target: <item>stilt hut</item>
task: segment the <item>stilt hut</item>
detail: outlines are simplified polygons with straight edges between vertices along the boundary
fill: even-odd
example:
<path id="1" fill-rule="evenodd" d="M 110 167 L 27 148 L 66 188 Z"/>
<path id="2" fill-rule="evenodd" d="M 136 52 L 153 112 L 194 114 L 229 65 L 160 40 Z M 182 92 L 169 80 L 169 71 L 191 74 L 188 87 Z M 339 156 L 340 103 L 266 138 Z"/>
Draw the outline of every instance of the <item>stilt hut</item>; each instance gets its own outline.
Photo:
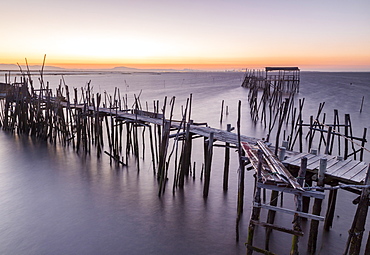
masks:
<path id="1" fill-rule="evenodd" d="M 265 76 L 266 83 L 267 83 L 271 86 L 278 89 L 279 91 L 286 92 L 299 92 L 300 73 L 300 69 L 297 67 L 265 67 L 265 71 L 266 77 Z"/>

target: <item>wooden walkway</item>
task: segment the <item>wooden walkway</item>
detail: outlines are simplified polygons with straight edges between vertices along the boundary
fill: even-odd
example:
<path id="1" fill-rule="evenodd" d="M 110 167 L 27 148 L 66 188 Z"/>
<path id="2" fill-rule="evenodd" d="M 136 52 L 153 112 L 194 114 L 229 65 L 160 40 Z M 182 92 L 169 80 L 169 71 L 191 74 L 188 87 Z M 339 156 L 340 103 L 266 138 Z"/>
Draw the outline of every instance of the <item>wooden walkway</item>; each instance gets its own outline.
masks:
<path id="1" fill-rule="evenodd" d="M 134 122 L 149 123 L 159 125 L 163 125 L 163 115 L 151 112 L 144 111 L 131 109 L 130 110 L 120 111 L 114 109 L 104 108 L 99 108 L 99 113 L 116 116 L 116 118 L 128 120 Z M 218 129 L 206 126 L 202 126 L 196 124 L 190 125 L 190 132 L 197 135 L 209 138 L 211 133 L 215 134 L 214 135 L 214 140 L 222 142 L 226 142 L 234 145 L 238 145 L 238 138 L 236 133 L 229 132 L 225 130 Z M 241 136 L 241 142 L 247 142 L 251 144 L 256 144 L 259 139 L 242 135 Z M 180 126 L 180 121 L 176 120 L 171 120 L 171 128 L 176 128 L 177 130 Z M 71 104 L 70 108 L 78 108 L 82 109 L 86 106 L 82 105 L 77 105 L 75 106 Z M 96 111 L 93 106 L 89 106 L 88 109 L 90 111 Z M 63 102 L 61 103 L 65 108 L 67 105 L 67 103 Z"/>
<path id="2" fill-rule="evenodd" d="M 327 158 L 327 170 L 325 174 L 326 179 L 333 180 L 346 184 L 364 184 L 368 164 L 364 162 L 350 159 L 341 160 L 340 157 L 329 155 L 318 155 L 307 153 L 287 152 L 291 156 L 281 162 L 287 166 L 300 167 L 301 158 L 306 156 L 308 160 L 307 167 L 307 171 L 317 173 L 319 166 L 320 158 Z M 118 111 L 107 108 L 99 108 L 99 112 L 104 114 L 113 115 L 118 118 L 129 120 L 135 122 L 150 123 L 160 125 L 163 123 L 163 115 L 150 112 L 130 110 L 122 111 Z M 206 126 L 190 125 L 190 132 L 194 134 L 208 138 L 213 132 L 215 141 L 218 141 L 238 145 L 238 139 L 237 134 L 224 130 L 213 128 Z M 255 145 L 259 139 L 242 135 L 241 136 L 241 142 L 246 142 Z M 171 121 L 171 128 L 180 128 L 180 121 Z M 85 105 L 70 106 L 76 108 L 83 108 Z M 95 111 L 97 110 L 90 106 L 88 110 Z"/>
<path id="3" fill-rule="evenodd" d="M 369 165 L 365 162 L 348 159 L 344 160 L 339 157 L 335 156 L 322 154 L 323 155 L 317 155 L 309 153 L 299 153 L 295 155 L 286 159 L 282 163 L 290 166 L 299 167 L 302 157 L 307 157 L 308 160 L 307 165 L 307 171 L 315 173 L 318 171 L 321 158 L 327 158 L 327 166 L 326 170 L 325 177 L 330 180 L 335 180 L 342 183 L 347 184 L 364 184 L 367 170 Z"/>

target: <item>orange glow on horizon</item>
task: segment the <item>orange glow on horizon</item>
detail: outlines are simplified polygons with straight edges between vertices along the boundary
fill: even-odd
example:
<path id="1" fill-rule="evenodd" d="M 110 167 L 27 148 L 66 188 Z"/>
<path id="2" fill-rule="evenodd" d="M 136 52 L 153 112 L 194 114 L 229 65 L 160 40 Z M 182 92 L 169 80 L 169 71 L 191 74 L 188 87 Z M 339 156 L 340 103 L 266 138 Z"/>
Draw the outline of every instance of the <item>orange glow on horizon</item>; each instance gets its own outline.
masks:
<path id="1" fill-rule="evenodd" d="M 73 59 L 59 59 L 54 57 L 49 60 L 47 55 L 45 66 L 54 66 L 69 69 L 110 69 L 116 67 L 123 67 L 143 69 L 172 69 L 181 70 L 185 69 L 206 70 L 227 70 L 234 69 L 239 70 L 241 69 L 262 68 L 266 66 L 297 66 L 304 70 L 332 69 L 335 70 L 336 68 L 342 70 L 346 68 L 353 70 L 357 68 L 361 70 L 370 70 L 370 56 L 361 56 L 354 58 L 346 56 L 341 56 L 321 57 L 313 55 L 309 57 L 269 57 L 228 59 L 190 58 L 176 59 L 162 58 L 164 59 L 157 58 L 139 59 L 123 60 L 101 59 L 87 58 L 79 60 Z M 25 65 L 25 60 L 6 58 L 2 58 L 0 64 L 16 64 Z M 43 56 L 38 59 L 27 59 L 28 65 L 42 65 Z"/>
<path id="2" fill-rule="evenodd" d="M 95 61 L 83 62 L 78 61 L 74 62 L 58 62 L 48 63 L 48 65 L 57 66 L 70 69 L 74 68 L 81 69 L 108 69 L 121 66 L 130 68 L 147 69 L 175 69 L 179 70 L 186 69 L 215 70 L 235 69 L 256 68 L 261 68 L 267 66 L 296 66 L 308 69 L 311 67 L 322 67 L 324 70 L 326 66 L 335 69 L 336 65 L 339 69 L 355 67 L 364 67 L 361 69 L 370 69 L 370 57 L 363 56 L 356 58 L 335 56 L 326 58 L 311 56 L 313 57 L 292 57 L 288 58 L 284 57 L 262 58 L 226 59 L 181 59 L 173 60 L 165 59 L 161 60 L 157 59 L 140 60 L 132 61 Z"/>

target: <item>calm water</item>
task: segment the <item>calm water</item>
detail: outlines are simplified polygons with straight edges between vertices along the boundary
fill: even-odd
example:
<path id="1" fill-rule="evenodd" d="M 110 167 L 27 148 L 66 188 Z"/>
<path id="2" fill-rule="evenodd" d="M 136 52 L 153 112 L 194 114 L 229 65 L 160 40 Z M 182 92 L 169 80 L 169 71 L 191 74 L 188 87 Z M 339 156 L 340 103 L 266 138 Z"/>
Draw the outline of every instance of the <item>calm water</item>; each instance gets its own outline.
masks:
<path id="1" fill-rule="evenodd" d="M 237 154 L 232 152 L 229 189 L 226 194 L 222 190 L 223 150 L 216 148 L 214 153 L 210 193 L 207 201 L 202 198 L 203 183 L 200 179 L 203 146 L 201 139 L 195 140 L 192 161 L 196 161 L 196 178 L 187 180 L 184 190 L 172 193 L 173 170 L 169 174 L 169 185 L 164 196 L 158 199 L 157 192 L 158 186 L 151 167 L 150 152 L 146 151 L 145 157 L 140 160 L 140 171 L 136 167 L 134 159 L 130 160 L 128 167 L 120 168 L 110 166 L 108 157 L 98 160 L 93 156 L 84 156 L 76 154 L 71 147 L 54 146 L 28 137 L 17 136 L 1 130 L 0 135 L 0 254 L 245 254 L 244 242 L 247 236 L 247 225 L 249 221 L 253 188 L 253 172 L 246 172 L 246 184 L 245 207 L 240 228 L 240 243 L 235 243 L 235 231 L 237 184 Z M 208 122 L 212 127 L 225 128 L 227 123 L 236 126 L 237 106 L 238 99 L 243 101 L 242 134 L 263 138 L 267 133 L 260 124 L 254 125 L 250 122 L 247 101 L 248 90 L 240 87 L 244 73 L 179 73 L 139 74 L 116 74 L 66 75 L 63 80 L 71 87 L 82 87 L 90 80 L 95 92 L 113 92 L 115 86 L 119 87 L 122 95 L 127 93 L 132 104 L 134 94 L 141 95 L 142 102 L 148 101 L 150 108 L 154 99 L 163 101 L 164 96 L 176 96 L 176 113 L 180 112 L 189 94 L 193 95 L 193 119 L 197 122 Z M 370 73 L 318 73 L 302 72 L 300 96 L 306 98 L 304 119 L 307 123 L 311 114 L 315 115 L 320 102 L 326 102 L 324 110 L 330 119 L 334 109 L 338 109 L 341 117 L 350 112 L 355 135 L 361 136 L 363 127 L 370 128 Z M 319 246 L 320 254 L 342 254 L 356 207 L 351 202 L 356 196 L 340 190 L 339 199 L 332 230 L 320 236 Z M 291 236 L 275 232 L 272 236 L 271 249 L 279 254 L 288 254 Z M 229 109 L 229 115 L 225 116 L 223 124 L 219 123 L 222 98 Z M 279 213 L 276 218 L 278 223 L 290 227 L 292 218 Z M 45 76 L 53 88 L 60 83 L 61 76 Z M 365 96 L 363 112 L 359 113 L 362 96 Z M 283 201 L 289 206 L 292 199 L 287 195 Z M 365 245 L 369 228 L 367 223 L 363 244 Z M 263 229 L 257 229 L 257 236 L 263 237 Z M 365 159 L 369 162 L 370 155 L 365 153 Z M 302 255 L 306 249 L 302 245 Z"/>

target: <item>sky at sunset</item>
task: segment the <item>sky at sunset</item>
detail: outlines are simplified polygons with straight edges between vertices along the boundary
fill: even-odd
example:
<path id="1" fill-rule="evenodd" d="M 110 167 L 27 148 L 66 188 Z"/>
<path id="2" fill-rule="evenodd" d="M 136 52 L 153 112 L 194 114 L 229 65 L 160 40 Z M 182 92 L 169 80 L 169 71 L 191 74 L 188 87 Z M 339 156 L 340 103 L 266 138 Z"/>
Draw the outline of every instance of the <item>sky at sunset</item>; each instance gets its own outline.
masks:
<path id="1" fill-rule="evenodd" d="M 304 1 L 282 0 L 204 0 L 190 1 L 168 0 L 139 0 L 20 0 L 18 1 L 2 1 L 0 20 L 1 33 L 0 48 L 0 64 L 24 64 L 26 57 L 29 64 L 41 64 L 46 53 L 46 64 L 56 66 L 71 68 L 108 68 L 116 66 L 123 66 L 141 68 L 188 68 L 220 70 L 224 69 L 257 68 L 267 66 L 298 66 L 303 70 L 333 70 L 370 71 L 370 0 L 319 0 Z"/>

